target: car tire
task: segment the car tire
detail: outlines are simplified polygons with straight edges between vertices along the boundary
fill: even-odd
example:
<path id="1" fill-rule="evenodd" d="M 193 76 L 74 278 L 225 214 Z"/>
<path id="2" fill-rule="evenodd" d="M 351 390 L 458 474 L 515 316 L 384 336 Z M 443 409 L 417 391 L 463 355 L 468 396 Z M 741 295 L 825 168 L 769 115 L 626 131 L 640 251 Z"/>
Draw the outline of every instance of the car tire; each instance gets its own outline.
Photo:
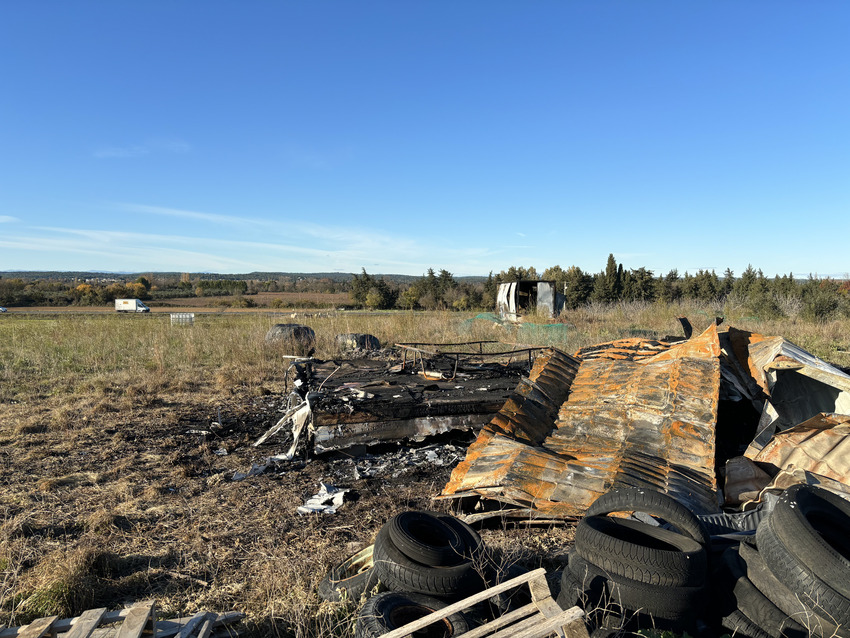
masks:
<path id="1" fill-rule="evenodd" d="M 355 638 L 377 638 L 440 609 L 446 608 L 447 604 L 433 598 L 415 593 L 384 592 L 369 599 L 359 612 L 355 626 Z M 463 613 L 458 612 L 415 633 L 418 638 L 451 638 L 467 631 L 470 625 Z"/>
<path id="2" fill-rule="evenodd" d="M 757 588 L 747 576 L 747 565 L 740 557 L 738 547 L 730 547 L 722 554 L 714 590 L 720 594 L 721 613 L 727 615 L 736 609 L 743 613 L 747 619 L 771 636 L 781 636 L 785 638 L 805 638 L 809 635 L 802 625 L 793 620 Z M 725 627 L 729 629 L 736 629 L 733 627 Z"/>
<path id="3" fill-rule="evenodd" d="M 456 565 L 464 560 L 465 544 L 454 527 L 447 524 L 431 512 L 415 511 L 405 511 L 394 516 L 388 521 L 389 535 L 395 546 L 408 557 L 417 562 L 434 567 Z"/>
<path id="4" fill-rule="evenodd" d="M 746 566 L 746 574 L 755 587 L 761 592 L 787 616 L 805 628 L 808 633 L 814 636 L 827 637 L 844 635 L 833 622 L 819 616 L 807 606 L 802 603 L 797 593 L 793 592 L 776 578 L 770 570 L 753 542 L 747 541 L 741 543 L 739 547 L 739 556 Z"/>
<path id="5" fill-rule="evenodd" d="M 570 556 L 568 568 L 571 574 L 567 579 L 567 583 L 572 583 L 574 577 L 579 586 L 572 585 L 574 591 L 589 591 L 597 607 L 611 610 L 615 612 L 619 609 L 623 618 L 635 625 L 644 627 L 655 626 L 665 629 L 679 630 L 691 626 L 704 609 L 706 601 L 706 585 L 679 587 L 653 585 L 611 574 L 582 558 L 577 552 Z M 600 585 L 604 586 L 600 597 L 599 593 Z"/>
<path id="6" fill-rule="evenodd" d="M 643 488 L 614 488 L 601 496 L 590 506 L 585 515 L 589 516 L 606 515 L 619 512 L 642 512 L 662 519 L 678 529 L 681 533 L 688 536 L 708 549 L 710 545 L 710 537 L 705 527 L 697 516 L 681 503 L 665 493 Z"/>
<path id="7" fill-rule="evenodd" d="M 810 609 L 820 617 L 833 620 L 838 627 L 848 628 L 845 632 L 850 631 L 850 600 L 825 583 L 812 569 L 801 563 L 779 538 L 773 526 L 775 521 L 772 516 L 760 524 L 756 534 L 756 540 L 759 552 L 771 572 Z"/>
<path id="8" fill-rule="evenodd" d="M 411 559 L 396 547 L 389 535 L 389 527 L 385 525 L 379 532 L 375 540 L 374 561 L 378 577 L 391 590 L 450 597 L 459 594 L 468 595 L 483 588 L 484 581 L 471 560 L 450 566 L 436 567 L 422 564 Z"/>
<path id="9" fill-rule="evenodd" d="M 733 636 L 742 636 L 748 638 L 777 638 L 764 630 L 747 617 L 742 611 L 735 609 L 722 617 L 721 622 L 722 627 L 729 630 Z"/>
<path id="10" fill-rule="evenodd" d="M 704 584 L 707 573 L 707 560 L 705 548 L 692 538 L 667 530 L 637 521 L 600 516 L 590 516 L 582 519 L 576 529 L 575 542 L 576 552 L 586 560 L 612 574 L 650 585 L 674 587 L 692 587 Z"/>
<path id="11" fill-rule="evenodd" d="M 787 489 L 777 502 L 772 515 L 772 527 L 778 538 L 793 555 L 821 578 L 826 584 L 846 597 L 850 597 L 850 538 L 847 533 L 850 528 L 850 502 L 827 490 L 802 484 L 798 484 Z"/>

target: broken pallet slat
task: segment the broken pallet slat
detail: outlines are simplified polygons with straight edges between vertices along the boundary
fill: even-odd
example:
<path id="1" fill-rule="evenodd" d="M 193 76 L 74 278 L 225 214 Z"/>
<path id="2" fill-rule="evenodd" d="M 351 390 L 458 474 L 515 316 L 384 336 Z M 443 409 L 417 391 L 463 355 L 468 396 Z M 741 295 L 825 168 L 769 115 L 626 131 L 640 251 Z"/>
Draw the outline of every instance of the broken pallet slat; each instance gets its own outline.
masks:
<path id="1" fill-rule="evenodd" d="M 585 638 L 587 634 L 583 621 L 584 613 L 579 607 L 574 607 L 564 612 L 551 597 L 546 580 L 546 572 L 543 567 L 532 571 L 480 592 L 385 634 L 382 638 L 404 638 L 436 622 L 490 598 L 494 595 L 525 584 L 535 583 L 533 588 L 529 585 L 533 598 L 535 594 L 541 598 L 514 612 L 474 630 L 471 636 L 486 636 L 495 629 L 504 628 L 488 637 L 494 638 L 498 636 L 524 638 L 543 637 L 560 630 L 560 635 L 567 636 L 565 628 L 572 624 L 581 625 L 580 629 L 576 626 L 576 633 L 570 633 L 569 638 Z M 505 628 L 506 621 L 502 619 L 509 616 L 514 624 Z M 558 612 L 552 617 L 548 617 L 547 613 L 553 613 L 556 607 Z M 548 606 L 548 602 L 552 603 L 555 607 Z M 542 603 L 543 609 L 537 604 Z"/>
<path id="2" fill-rule="evenodd" d="M 541 622 L 547 619 L 539 614 L 534 614 L 510 626 L 504 628 L 488 636 L 488 638 L 515 638 L 528 635 L 541 625 Z M 553 630 L 550 630 L 543 634 L 544 636 L 548 635 Z"/>
<path id="3" fill-rule="evenodd" d="M 56 637 L 56 630 L 53 624 L 58 620 L 58 616 L 49 616 L 51 617 L 40 618 L 35 620 L 27 626 L 21 628 L 21 630 L 18 634 L 19 638 L 41 638 L 46 634 Z"/>
<path id="4" fill-rule="evenodd" d="M 484 601 L 497 594 L 527 582 L 532 579 L 545 573 L 544 568 L 539 568 L 476 594 L 432 613 L 402 627 L 385 634 L 382 638 L 402 638 L 452 614 L 463 610 L 471 606 Z"/>
<path id="5" fill-rule="evenodd" d="M 558 615 L 563 611 L 556 601 L 552 598 L 551 593 L 545 578 L 536 578 L 528 583 L 532 598 L 538 608 L 545 617 L 554 617 Z"/>
<path id="6" fill-rule="evenodd" d="M 534 603 L 530 603 L 518 609 L 500 616 L 494 620 L 462 634 L 463 638 L 482 638 L 503 627 L 514 624 L 523 619 L 533 614 L 538 610 Z"/>
<path id="7" fill-rule="evenodd" d="M 189 621 L 181 628 L 177 635 L 177 638 L 188 638 L 199 624 L 206 620 L 208 616 L 208 612 L 199 612 L 191 617 Z"/>
<path id="8" fill-rule="evenodd" d="M 176 638 L 188 638 L 195 632 L 198 638 L 206 638 L 212 631 L 217 622 L 218 615 L 212 612 L 205 612 L 201 611 L 194 615 L 183 627 Z"/>
<path id="9" fill-rule="evenodd" d="M 64 638 L 88 638 L 101 622 L 107 612 L 106 608 L 100 608 L 86 611 L 77 618 L 69 631 L 65 634 Z"/>
<path id="10" fill-rule="evenodd" d="M 116 633 L 116 638 L 140 638 L 146 629 L 150 628 L 151 635 L 156 636 L 155 625 L 155 605 L 154 601 L 148 601 L 137 605 L 130 609 L 125 620 Z"/>
<path id="11" fill-rule="evenodd" d="M 180 617 L 173 619 L 157 621 L 155 638 L 171 638 L 179 633 L 181 629 L 195 617 Z M 213 628 L 236 622 L 245 617 L 243 612 L 228 612 L 217 614 L 213 612 Z M 57 634 L 63 634 L 69 632 L 75 624 L 79 622 L 83 616 L 60 619 L 54 622 L 53 628 Z M 127 608 L 115 611 L 106 612 L 100 620 L 100 624 L 106 625 L 118 622 L 126 618 L 131 608 Z M 110 638 L 116 631 L 116 627 L 100 627 L 89 633 L 89 638 Z M 0 638 L 18 638 L 27 626 L 17 626 L 0 630 Z M 63 635 L 62 638 L 68 638 Z"/>
<path id="12" fill-rule="evenodd" d="M 208 614 L 201 624 L 198 634 L 197 638 L 208 638 L 212 630 L 213 622 Z"/>
<path id="13" fill-rule="evenodd" d="M 536 624 L 529 624 L 521 630 L 514 627 L 508 627 L 492 635 L 488 638 L 543 638 L 553 633 L 566 638 L 586 638 L 588 634 L 583 621 L 584 613 L 579 607 L 573 607 L 563 611 L 557 617 L 537 619 Z"/>
<path id="14" fill-rule="evenodd" d="M 155 638 L 171 638 L 177 635 L 184 626 L 192 620 L 196 616 L 166 620 L 158 620 L 156 626 L 156 634 Z M 241 612 L 229 612 L 218 614 L 209 611 L 213 615 L 212 623 L 214 628 L 227 624 L 233 623 L 245 617 L 245 614 Z"/>

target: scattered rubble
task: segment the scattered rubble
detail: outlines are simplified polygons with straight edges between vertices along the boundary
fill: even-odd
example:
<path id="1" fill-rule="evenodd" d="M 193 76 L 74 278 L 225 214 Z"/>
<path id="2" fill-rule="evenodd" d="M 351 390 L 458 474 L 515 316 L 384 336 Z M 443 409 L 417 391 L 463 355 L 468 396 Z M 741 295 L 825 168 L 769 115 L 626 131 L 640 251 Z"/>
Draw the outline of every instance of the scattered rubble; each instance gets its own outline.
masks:
<path id="1" fill-rule="evenodd" d="M 494 518 L 544 522 L 580 521 L 555 605 L 547 590 L 523 608 L 568 635 L 568 624 L 556 624 L 562 609 L 584 607 L 589 628 L 636 630 L 652 627 L 709 635 L 721 627 L 745 636 L 850 635 L 846 529 L 850 526 L 850 375 L 785 340 L 722 326 L 719 319 L 697 336 L 683 319 L 684 337 L 622 339 L 567 354 L 551 348 L 485 354 L 494 342 L 455 344 L 399 344 L 402 359 L 367 357 L 342 361 L 294 360 L 293 390 L 283 407 L 284 416 L 254 444 L 283 441 L 289 451 L 256 463 L 245 477 L 275 467 L 287 472 L 306 438 L 306 455 L 325 454 L 327 479 L 343 485 L 364 478 L 400 478 L 410 467 L 455 467 L 439 498 L 451 501 L 460 518 L 435 515 L 475 534 L 468 524 Z M 444 579 L 447 568 L 464 574 L 463 562 L 432 564 L 444 543 L 435 541 L 433 524 L 414 541 L 397 535 L 424 529 L 411 522 L 384 526 L 372 546 L 350 557 L 334 574 L 333 583 L 370 583 L 359 595 L 370 596 L 388 585 L 392 595 L 382 595 L 369 609 L 397 604 L 417 607 L 417 600 L 395 601 L 404 592 L 455 599 L 486 588 L 486 561 L 479 564 L 476 584 Z M 336 511 L 347 491 L 325 486 L 298 511 Z M 447 431 L 476 437 L 468 447 L 457 441 L 414 444 Z M 458 603 L 420 619 L 435 621 L 470 611 Z M 421 625 L 381 627 L 402 634 Z M 373 445 L 396 444 L 394 450 L 377 453 Z M 491 621 L 481 617 L 469 627 Z"/>

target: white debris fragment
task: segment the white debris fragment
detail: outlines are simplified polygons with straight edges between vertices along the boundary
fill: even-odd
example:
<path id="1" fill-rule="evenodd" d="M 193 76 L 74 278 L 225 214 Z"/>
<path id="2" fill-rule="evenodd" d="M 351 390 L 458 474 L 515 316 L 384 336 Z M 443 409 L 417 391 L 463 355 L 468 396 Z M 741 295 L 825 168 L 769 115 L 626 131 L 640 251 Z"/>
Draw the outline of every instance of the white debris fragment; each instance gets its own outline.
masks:
<path id="1" fill-rule="evenodd" d="M 267 463 L 268 459 L 266 459 L 266 463 L 262 464 L 253 463 L 251 469 L 246 473 L 239 472 L 237 471 L 234 475 L 232 479 L 234 481 L 240 481 L 248 477 L 259 475 L 263 473 L 266 469 L 268 467 Z"/>
<path id="2" fill-rule="evenodd" d="M 303 506 L 299 506 L 296 511 L 300 514 L 319 513 L 334 514 L 338 508 L 342 506 L 345 495 L 352 490 L 348 489 L 341 489 L 320 482 L 320 488 L 319 492 L 308 499 Z"/>

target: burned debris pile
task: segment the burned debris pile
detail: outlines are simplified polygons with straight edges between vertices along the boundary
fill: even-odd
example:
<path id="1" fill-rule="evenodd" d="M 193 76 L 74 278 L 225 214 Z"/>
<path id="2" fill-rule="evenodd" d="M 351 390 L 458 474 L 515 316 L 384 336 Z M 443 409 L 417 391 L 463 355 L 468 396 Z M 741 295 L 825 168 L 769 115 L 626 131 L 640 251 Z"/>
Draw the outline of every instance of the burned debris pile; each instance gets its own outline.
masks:
<path id="1" fill-rule="evenodd" d="M 361 351 L 365 356 L 353 359 L 320 361 L 312 358 L 295 359 L 293 363 L 293 389 L 289 401 L 289 408 L 277 424 L 256 441 L 255 445 L 287 438 L 291 441 L 291 448 L 282 458 L 292 459 L 303 432 L 310 454 L 316 454 L 388 443 L 423 440 L 427 437 L 453 431 L 477 431 L 497 413 L 524 374 L 528 374 L 530 355 L 538 349 L 493 349 L 493 342 L 474 342 L 458 344 L 400 344 L 401 356 L 383 351 Z"/>
<path id="2" fill-rule="evenodd" d="M 624 339 L 590 347 L 570 355 L 551 348 L 539 351 L 528 374 L 521 377 L 480 430 L 440 495 L 468 525 L 491 519 L 546 523 L 577 521 L 576 539 L 560 579 L 559 608 L 583 607 L 588 627 L 617 631 L 659 628 L 709 635 L 725 630 L 748 636 L 850 636 L 850 546 L 846 537 L 850 515 L 850 376 L 784 339 L 721 326 L 719 319 L 695 337 L 683 321 L 687 338 Z M 411 437 L 439 431 L 442 414 L 398 414 L 419 391 L 423 397 L 429 375 L 470 398 L 476 391 L 459 383 L 465 366 L 449 362 L 442 370 L 419 369 L 404 391 L 378 391 L 390 379 L 359 384 L 345 375 L 331 385 L 331 371 L 325 368 L 334 401 L 325 400 L 324 417 L 314 418 L 313 433 L 324 423 L 331 438 L 316 437 L 315 450 L 332 449 L 318 441 L 363 442 L 381 432 Z M 378 590 L 394 580 L 380 571 L 395 560 L 385 554 L 373 565 Z M 456 600 L 484 587 L 461 586 L 430 594 Z M 412 591 L 408 585 L 395 583 L 395 592 Z M 353 405 L 338 410 L 339 401 Z"/>

